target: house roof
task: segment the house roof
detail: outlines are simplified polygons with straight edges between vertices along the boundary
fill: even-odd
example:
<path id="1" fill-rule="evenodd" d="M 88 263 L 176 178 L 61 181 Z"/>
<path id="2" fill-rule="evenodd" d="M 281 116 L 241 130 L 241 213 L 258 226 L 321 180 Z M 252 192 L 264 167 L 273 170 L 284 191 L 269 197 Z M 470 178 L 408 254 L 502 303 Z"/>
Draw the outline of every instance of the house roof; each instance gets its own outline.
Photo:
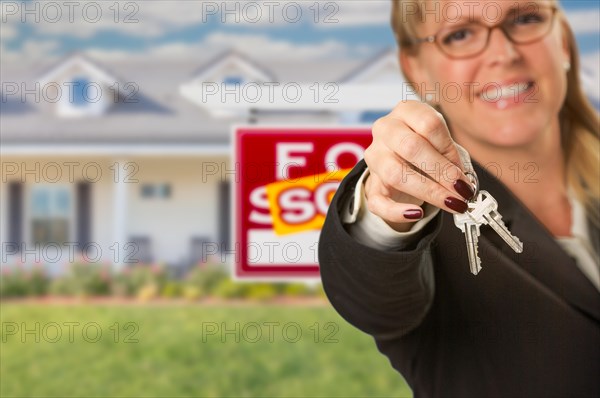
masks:
<path id="1" fill-rule="evenodd" d="M 2 146 L 11 145 L 124 143 L 137 144 L 193 143 L 198 144 L 229 143 L 231 124 L 248 124 L 248 116 L 240 116 L 221 119 L 216 118 L 181 95 L 179 91 L 181 85 L 228 57 L 234 56 L 247 62 L 276 81 L 316 82 L 321 81 L 334 81 L 358 65 L 359 61 L 322 61 L 291 62 L 284 59 L 269 63 L 269 71 L 246 55 L 229 51 L 205 62 L 188 59 L 108 59 L 100 61 L 80 53 L 71 54 L 57 64 L 41 65 L 2 65 L 2 80 L 17 82 L 29 91 L 37 85 L 42 88 L 39 101 L 30 93 L 23 98 L 19 93 L 8 97 L 0 110 L 0 142 Z M 43 82 L 50 81 L 63 70 L 75 63 L 83 65 L 106 79 L 118 81 L 121 89 L 130 82 L 137 89 L 134 102 L 128 102 L 121 99 L 101 117 L 61 118 L 50 108 L 54 105 L 43 99 Z M 321 120 L 323 115 L 318 113 L 315 120 Z M 284 116 L 280 120 L 284 122 L 291 119 Z M 310 114 L 302 119 L 310 119 Z M 271 121 L 277 119 L 269 116 Z"/>
<path id="2" fill-rule="evenodd" d="M 395 48 L 385 48 L 373 57 L 360 64 L 348 74 L 340 78 L 339 83 L 346 83 L 356 81 L 366 74 L 375 71 L 383 66 L 391 60 L 397 63 L 397 54 Z M 400 73 L 398 68 L 398 75 L 400 78 Z"/>
<path id="3" fill-rule="evenodd" d="M 123 86 L 122 79 L 118 78 L 116 74 L 110 71 L 97 60 L 92 60 L 83 53 L 79 52 L 74 52 L 63 59 L 46 70 L 46 72 L 39 77 L 39 83 L 43 86 L 52 82 L 57 82 L 63 74 L 64 74 L 71 68 L 77 68 L 92 76 L 95 82 L 111 84 L 119 83 L 115 87 L 123 94 Z"/>
<path id="4" fill-rule="evenodd" d="M 276 75 L 258 62 L 234 49 L 225 51 L 201 67 L 193 73 L 193 80 L 201 79 L 211 71 L 217 69 L 222 65 L 228 61 L 237 61 L 248 66 L 251 70 L 252 68 L 257 75 L 262 75 L 265 81 L 277 81 Z"/>

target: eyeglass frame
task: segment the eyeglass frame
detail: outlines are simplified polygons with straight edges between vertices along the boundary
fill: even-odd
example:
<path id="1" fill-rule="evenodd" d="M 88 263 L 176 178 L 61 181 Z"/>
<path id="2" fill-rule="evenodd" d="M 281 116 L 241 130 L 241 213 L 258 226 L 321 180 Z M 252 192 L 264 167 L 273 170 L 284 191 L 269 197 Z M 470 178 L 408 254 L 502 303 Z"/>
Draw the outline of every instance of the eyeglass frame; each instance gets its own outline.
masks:
<path id="1" fill-rule="evenodd" d="M 439 35 L 445 28 L 440 29 L 433 35 L 428 36 L 424 38 L 414 38 L 409 40 L 406 44 L 411 45 L 416 45 L 424 43 L 434 43 L 439 50 L 446 56 L 451 59 L 467 59 L 475 57 L 481 54 L 488 48 L 491 35 L 491 33 L 494 29 L 499 28 L 510 42 L 514 44 L 528 44 L 533 43 L 541 39 L 550 33 L 554 25 L 554 21 L 558 10 L 557 6 L 542 7 L 544 8 L 549 8 L 552 12 L 550 19 L 550 25 L 547 31 L 538 38 L 523 42 L 517 42 L 506 32 L 504 25 L 508 19 L 505 19 L 493 25 L 486 25 L 479 21 L 471 22 L 472 24 L 476 24 L 487 28 L 487 33 L 485 45 L 476 53 L 465 56 L 456 56 L 448 54 L 442 47 L 442 46 L 437 40 Z"/>

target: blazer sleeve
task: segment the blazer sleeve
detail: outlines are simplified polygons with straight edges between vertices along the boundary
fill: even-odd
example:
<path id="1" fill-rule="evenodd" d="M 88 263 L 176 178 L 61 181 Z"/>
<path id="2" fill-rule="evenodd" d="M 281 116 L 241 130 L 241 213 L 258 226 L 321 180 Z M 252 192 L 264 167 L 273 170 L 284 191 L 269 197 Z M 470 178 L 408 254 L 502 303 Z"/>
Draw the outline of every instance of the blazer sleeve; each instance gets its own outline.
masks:
<path id="1" fill-rule="evenodd" d="M 353 196 L 356 183 L 367 166 L 363 160 L 357 164 L 340 185 L 332 201 L 320 236 L 318 252 L 321 277 L 325 292 L 332 305 L 342 317 L 354 326 L 380 340 L 394 339 L 405 335 L 420 324 L 433 302 L 434 290 L 433 256 L 431 251 L 432 243 L 441 229 L 442 219 L 440 213 L 420 231 L 420 236 L 412 246 L 400 251 L 380 251 L 361 244 L 350 236 L 342 223 L 341 214 L 344 205 Z"/>

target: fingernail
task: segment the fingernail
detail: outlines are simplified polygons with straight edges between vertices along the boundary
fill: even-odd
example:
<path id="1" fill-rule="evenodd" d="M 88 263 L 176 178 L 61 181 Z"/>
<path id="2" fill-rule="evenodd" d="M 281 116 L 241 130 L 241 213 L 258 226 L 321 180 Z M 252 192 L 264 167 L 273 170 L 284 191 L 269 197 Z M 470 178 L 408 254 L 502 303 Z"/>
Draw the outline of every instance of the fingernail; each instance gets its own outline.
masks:
<path id="1" fill-rule="evenodd" d="M 451 197 L 447 197 L 444 202 L 447 207 L 457 212 L 462 213 L 466 212 L 468 208 L 468 207 L 467 203 L 457 198 Z"/>
<path id="2" fill-rule="evenodd" d="M 475 193 L 471 185 L 464 181 L 464 180 L 459 179 L 457 180 L 456 180 L 453 186 L 457 193 L 467 200 L 469 200 L 473 197 Z"/>
<path id="3" fill-rule="evenodd" d="M 412 209 L 404 212 L 403 215 L 406 219 L 413 220 L 417 220 L 422 218 L 423 214 L 422 210 L 420 209 Z"/>

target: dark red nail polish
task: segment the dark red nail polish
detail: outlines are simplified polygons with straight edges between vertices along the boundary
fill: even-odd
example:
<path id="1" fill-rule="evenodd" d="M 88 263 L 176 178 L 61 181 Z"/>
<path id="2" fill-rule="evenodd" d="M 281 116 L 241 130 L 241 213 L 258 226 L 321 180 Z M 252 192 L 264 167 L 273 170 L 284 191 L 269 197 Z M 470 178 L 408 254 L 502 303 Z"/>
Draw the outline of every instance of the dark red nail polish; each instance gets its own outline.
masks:
<path id="1" fill-rule="evenodd" d="M 467 200 L 469 200 L 473 197 L 475 193 L 471 185 L 464 181 L 460 179 L 456 180 L 453 186 L 457 193 Z"/>
<path id="2" fill-rule="evenodd" d="M 417 220 L 422 218 L 423 217 L 423 213 L 422 210 L 418 209 L 411 209 L 404 212 L 403 215 L 406 219 L 413 220 Z"/>
<path id="3" fill-rule="evenodd" d="M 468 207 L 467 203 L 457 198 L 451 197 L 447 197 L 444 202 L 447 207 L 457 212 L 462 213 L 466 212 L 468 208 Z"/>

